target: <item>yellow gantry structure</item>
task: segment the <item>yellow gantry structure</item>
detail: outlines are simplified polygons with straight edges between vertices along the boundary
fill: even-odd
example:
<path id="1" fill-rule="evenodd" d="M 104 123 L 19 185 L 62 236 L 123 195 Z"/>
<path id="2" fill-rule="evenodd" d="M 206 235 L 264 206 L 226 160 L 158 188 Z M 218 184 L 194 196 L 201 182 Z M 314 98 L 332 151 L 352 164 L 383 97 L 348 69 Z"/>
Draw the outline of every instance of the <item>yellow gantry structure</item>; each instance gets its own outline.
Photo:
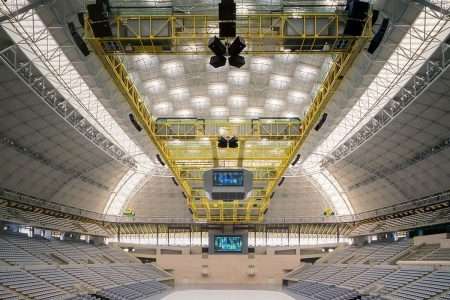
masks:
<path id="1" fill-rule="evenodd" d="M 183 191 L 187 205 L 192 212 L 194 221 L 201 222 L 231 224 L 262 222 L 278 183 L 315 125 L 345 74 L 371 35 L 371 15 L 365 22 L 363 35 L 346 37 L 341 34 L 344 21 L 342 16 L 333 14 L 309 14 L 238 16 L 237 33 L 247 40 L 247 53 L 259 54 L 284 53 L 287 44 L 291 50 L 301 53 L 334 53 L 332 64 L 309 108 L 304 119 L 277 118 L 245 119 L 199 119 L 155 118 L 146 106 L 140 93 L 132 81 L 122 60 L 122 54 L 148 53 L 153 54 L 211 54 L 205 50 L 207 39 L 218 32 L 218 16 L 115 16 L 114 37 L 96 39 L 87 19 L 85 30 L 86 37 L 128 102 L 132 111 L 154 144 Z M 208 199 L 203 188 L 203 172 L 217 167 L 232 168 L 244 168 L 253 172 L 253 190 L 246 200 L 225 201 Z M 236 136 L 240 142 L 238 148 L 217 148 L 217 141 L 220 136 Z M 168 36 L 159 34 L 166 27 Z M 190 44 L 199 46 L 184 48 Z M 295 31 L 288 29 L 294 25 Z"/>
<path id="2" fill-rule="evenodd" d="M 295 14 L 264 14 L 238 15 L 236 21 L 236 35 L 243 38 L 248 44 L 243 54 L 269 54 L 284 53 L 288 51 L 306 53 L 319 53 L 324 54 L 349 52 L 354 42 L 360 39 L 369 37 L 371 31 L 364 31 L 362 36 L 343 35 L 347 15 L 332 13 L 297 13 Z M 85 22 L 85 39 L 99 43 L 103 53 L 110 54 L 114 53 L 129 54 L 148 53 L 157 54 L 212 54 L 207 46 L 208 40 L 214 36 L 219 36 L 219 20 L 217 15 L 184 15 L 115 16 L 112 25 L 112 36 L 98 39 L 91 30 L 89 22 Z M 366 25 L 371 28 L 371 23 Z"/>

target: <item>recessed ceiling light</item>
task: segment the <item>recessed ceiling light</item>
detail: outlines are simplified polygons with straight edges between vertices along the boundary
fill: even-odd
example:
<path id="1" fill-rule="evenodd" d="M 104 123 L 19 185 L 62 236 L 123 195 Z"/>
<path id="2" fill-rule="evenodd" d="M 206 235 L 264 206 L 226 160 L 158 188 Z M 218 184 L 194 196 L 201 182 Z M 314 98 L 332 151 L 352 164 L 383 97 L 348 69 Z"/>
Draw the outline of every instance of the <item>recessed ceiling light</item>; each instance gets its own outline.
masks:
<path id="1" fill-rule="evenodd" d="M 247 97 L 240 95 L 233 95 L 229 97 L 228 102 L 229 106 L 235 108 L 239 108 L 243 107 L 247 105 Z"/>
<path id="2" fill-rule="evenodd" d="M 223 106 L 215 106 L 217 107 L 212 107 L 210 111 L 212 117 L 224 117 L 228 116 L 229 112 L 228 108 Z"/>
<path id="3" fill-rule="evenodd" d="M 215 97 L 220 97 L 226 95 L 228 92 L 228 85 L 223 83 L 213 83 L 208 86 L 208 92 L 210 96 Z"/>
<path id="4" fill-rule="evenodd" d="M 302 64 L 298 65 L 295 71 L 295 77 L 301 80 L 310 82 L 316 80 L 318 76 L 320 71 L 319 68 L 309 65 L 305 64 Z"/>
<path id="5" fill-rule="evenodd" d="M 284 101 L 279 99 L 271 98 L 272 99 L 267 99 L 265 105 L 266 110 L 270 111 L 268 112 L 275 111 L 280 111 L 284 106 Z"/>
<path id="6" fill-rule="evenodd" d="M 246 111 L 246 116 L 255 118 L 260 117 L 264 114 L 264 109 L 259 107 L 248 107 Z"/>
<path id="7" fill-rule="evenodd" d="M 193 111 L 190 109 L 182 109 L 175 112 L 176 116 L 181 117 L 189 117 L 193 116 Z"/>
<path id="8" fill-rule="evenodd" d="M 164 81 L 161 79 L 153 79 L 155 80 L 151 80 L 144 83 L 144 86 L 147 91 L 152 94 L 158 94 L 165 90 L 166 89 L 166 85 Z"/>
<path id="9" fill-rule="evenodd" d="M 278 75 L 275 74 L 271 76 L 270 81 L 270 86 L 275 89 L 285 89 L 288 87 L 291 80 L 291 78 L 286 76 Z"/>
<path id="10" fill-rule="evenodd" d="M 176 77 L 182 75 L 184 72 L 184 67 L 182 62 L 180 61 L 174 60 L 176 61 L 170 61 L 166 62 L 161 65 L 161 69 L 164 74 L 169 77 Z"/>
<path id="11" fill-rule="evenodd" d="M 190 94 L 188 89 L 184 87 L 179 87 L 169 91 L 169 94 L 171 98 L 175 101 L 182 101 L 187 99 L 188 97 L 189 99 L 189 94 Z"/>
<path id="12" fill-rule="evenodd" d="M 191 101 L 193 108 L 198 109 L 204 109 L 208 107 L 210 103 L 210 99 L 207 97 L 202 96 L 192 97 Z"/>
<path id="13" fill-rule="evenodd" d="M 249 83 L 250 78 L 250 74 L 246 71 L 230 71 L 229 74 L 228 81 L 232 84 L 241 86 L 246 85 Z"/>
<path id="14" fill-rule="evenodd" d="M 168 102 L 162 102 L 155 104 L 153 107 L 153 111 L 158 115 L 167 115 L 171 113 L 173 109 L 172 103 Z"/>
<path id="15" fill-rule="evenodd" d="M 251 60 L 250 68 L 253 72 L 260 73 L 265 73 L 269 71 L 272 65 L 272 59 L 263 57 L 256 57 Z"/>
<path id="16" fill-rule="evenodd" d="M 299 104 L 299 105 L 307 103 L 310 98 L 309 94 L 306 93 L 301 91 L 297 91 L 293 90 L 294 91 L 289 91 L 288 94 L 287 98 L 289 103 L 295 104 Z"/>

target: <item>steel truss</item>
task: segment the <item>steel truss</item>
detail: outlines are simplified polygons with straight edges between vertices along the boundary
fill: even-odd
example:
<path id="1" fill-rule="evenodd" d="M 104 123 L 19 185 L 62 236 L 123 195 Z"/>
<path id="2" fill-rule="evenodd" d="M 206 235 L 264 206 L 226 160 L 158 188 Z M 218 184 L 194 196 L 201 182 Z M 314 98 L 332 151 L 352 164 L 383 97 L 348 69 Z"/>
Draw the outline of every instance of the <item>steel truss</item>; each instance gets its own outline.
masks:
<path id="1" fill-rule="evenodd" d="M 98 148 L 104 152 L 109 156 L 124 165 L 130 168 L 134 168 L 136 163 L 133 159 L 126 155 L 126 153 L 112 142 L 102 133 L 98 130 L 84 117 L 55 89 L 50 81 L 40 73 L 40 72 L 28 58 L 22 52 L 18 46 L 14 45 L 5 49 L 0 52 L 0 60 L 10 69 L 45 103 L 68 124 L 82 135 Z"/>
<path id="2" fill-rule="evenodd" d="M 358 101 L 337 127 L 315 151 L 326 157 L 316 163 L 319 169 L 330 165 L 346 157 L 386 125 L 402 111 L 441 73 L 442 69 L 448 65 L 449 55 L 448 45 L 443 42 L 450 31 L 450 18 L 438 11 L 425 7 L 416 20 L 409 28 L 405 36 L 387 61 L 382 61 L 386 65 L 382 70 L 384 76 L 376 76 L 368 87 L 364 86 L 356 87 L 366 89 Z M 302 175 L 302 165 L 291 170 L 293 176 Z M 435 51 L 441 51 L 439 60 L 429 60 L 430 56 Z M 402 27 L 402 24 L 393 24 L 392 27 Z M 445 4 L 449 1 L 432 1 Z M 424 72 L 419 72 L 425 63 Z M 376 59 L 376 52 L 373 59 Z"/>
<path id="3" fill-rule="evenodd" d="M 324 167 L 344 159 L 350 154 L 361 146 L 373 136 L 389 124 L 403 111 L 408 107 L 426 91 L 440 76 L 446 72 L 450 65 L 450 46 L 444 42 L 439 49 L 439 59 L 432 58 L 426 62 L 423 71 L 413 76 L 407 85 L 401 89 L 399 93 L 393 98 L 367 123 L 344 143 L 332 152 L 332 157 L 325 160 L 323 164 Z"/>
<path id="4" fill-rule="evenodd" d="M 114 80 L 119 89 L 127 100 L 134 114 L 152 141 L 183 191 L 187 205 L 192 212 L 194 221 L 213 223 L 263 223 L 265 212 L 268 208 L 276 186 L 319 118 L 345 74 L 361 50 L 371 33 L 371 16 L 366 21 L 362 35 L 351 39 L 348 49 L 337 54 L 332 65 L 303 120 L 293 119 L 262 119 L 237 123 L 231 120 L 163 119 L 155 120 L 150 111 L 145 105 L 143 99 L 128 73 L 122 56 L 105 49 L 105 40 L 93 37 L 92 27 L 87 25 L 85 34 L 92 47 Z M 216 166 L 229 167 L 243 166 L 255 172 L 254 190 L 247 201 L 210 201 L 204 193 L 200 178 L 203 170 Z M 218 136 L 236 136 L 239 140 L 239 149 L 218 149 L 216 143 Z M 270 153 L 268 149 L 275 149 L 278 153 Z M 172 16 L 174 21 L 179 16 Z M 203 35 L 210 34 L 207 30 Z M 152 53 L 152 49 L 145 50 Z"/>
<path id="5" fill-rule="evenodd" d="M 245 39 L 247 46 L 243 53 L 248 54 L 257 54 L 312 53 L 324 54 L 350 52 L 353 43 L 361 38 L 369 38 L 371 33 L 371 24 L 366 24 L 367 30 L 360 36 L 352 36 L 343 34 L 347 16 L 343 14 L 331 13 L 303 13 L 238 15 L 236 22 L 236 34 Z M 136 54 L 141 53 L 164 54 L 210 54 L 207 44 L 210 37 L 219 35 L 219 21 L 217 15 L 169 15 L 115 16 L 112 27 L 113 37 L 95 38 L 89 18 L 85 19 L 85 39 L 98 44 L 102 49 L 103 53 L 112 54 Z"/>

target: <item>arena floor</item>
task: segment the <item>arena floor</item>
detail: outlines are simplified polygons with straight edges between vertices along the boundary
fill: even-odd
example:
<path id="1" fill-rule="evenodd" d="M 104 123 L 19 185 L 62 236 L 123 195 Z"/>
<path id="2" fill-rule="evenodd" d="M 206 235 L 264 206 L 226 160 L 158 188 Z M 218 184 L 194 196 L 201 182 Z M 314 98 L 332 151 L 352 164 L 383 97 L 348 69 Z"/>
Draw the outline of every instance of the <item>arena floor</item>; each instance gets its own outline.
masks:
<path id="1" fill-rule="evenodd" d="M 293 300 L 293 298 L 287 295 L 280 292 L 274 291 L 243 290 L 187 290 L 183 291 L 177 291 L 167 296 L 162 300 L 231 300 L 229 299 L 238 300 L 246 300 L 250 299 L 267 300 Z"/>

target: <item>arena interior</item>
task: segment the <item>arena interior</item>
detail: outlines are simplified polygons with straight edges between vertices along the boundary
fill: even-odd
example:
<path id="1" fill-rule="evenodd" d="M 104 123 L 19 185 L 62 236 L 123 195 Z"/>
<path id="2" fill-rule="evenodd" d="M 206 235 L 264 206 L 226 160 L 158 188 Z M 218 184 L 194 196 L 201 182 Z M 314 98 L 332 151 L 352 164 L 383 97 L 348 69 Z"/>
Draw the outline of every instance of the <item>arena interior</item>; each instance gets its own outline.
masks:
<path id="1" fill-rule="evenodd" d="M 357 300 L 450 300 L 450 0 L 0 0 L 0 299 L 111 300 Z"/>

